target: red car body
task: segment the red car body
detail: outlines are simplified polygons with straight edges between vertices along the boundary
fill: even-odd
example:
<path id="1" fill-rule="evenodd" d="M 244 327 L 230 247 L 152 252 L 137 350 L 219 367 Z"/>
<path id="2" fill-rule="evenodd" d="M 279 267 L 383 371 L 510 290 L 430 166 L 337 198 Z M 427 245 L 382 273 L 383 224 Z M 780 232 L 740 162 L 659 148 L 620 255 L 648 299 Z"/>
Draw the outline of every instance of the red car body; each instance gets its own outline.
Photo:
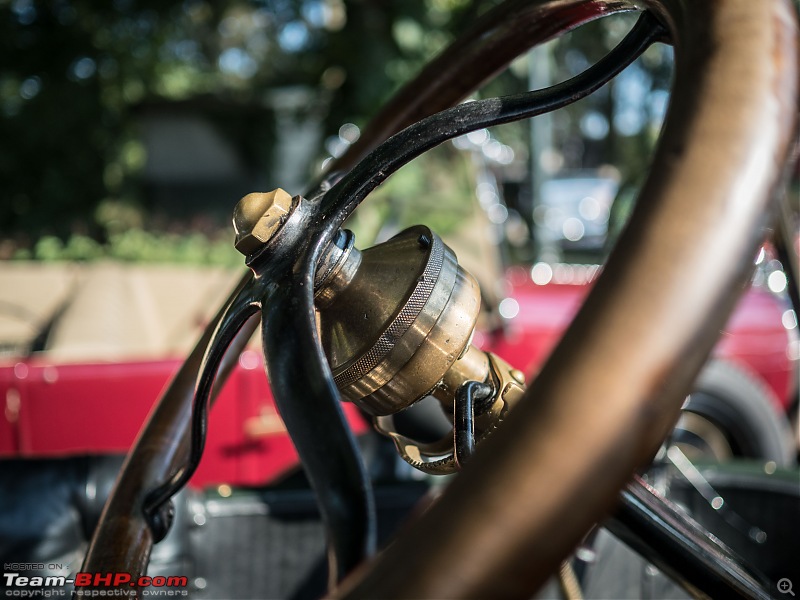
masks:
<path id="1" fill-rule="evenodd" d="M 770 291 L 759 287 L 752 287 L 741 298 L 712 352 L 712 356 L 732 362 L 765 384 L 776 407 L 785 412 L 792 402 L 797 383 L 796 378 L 797 365 L 790 355 L 790 334 L 783 324 L 782 317 L 788 307 Z M 507 322 L 507 326 L 503 334 L 483 342 L 485 346 L 530 375 L 538 370 L 577 312 L 590 288 L 590 284 L 558 283 L 549 282 L 543 286 L 533 282 L 527 269 L 518 267 L 508 270 L 507 277 L 511 296 L 518 304 L 518 314 Z"/>
<path id="2" fill-rule="evenodd" d="M 44 357 L 0 365 L 0 390 L 6 400 L 5 418 L 0 421 L 0 457 L 34 458 L 127 452 L 160 392 L 182 363 L 179 359 L 113 363 L 73 364 L 53 364 Z M 298 464 L 295 450 L 279 419 L 264 371 L 261 354 L 254 350 L 245 350 L 211 412 L 207 443 L 203 459 L 192 482 L 196 488 L 214 484 L 257 485 L 274 479 Z M 344 407 L 351 426 L 357 435 L 366 431 L 368 424 L 352 404 Z"/>
<path id="3" fill-rule="evenodd" d="M 0 457 L 34 458 L 127 452 L 156 398 L 180 364 L 178 359 L 115 363 L 55 364 L 43 356 L 0 364 L 0 392 L 5 400 L 4 418 L 0 420 Z M 297 455 L 277 413 L 263 369 L 263 360 L 258 350 L 246 350 L 212 409 L 205 455 L 192 483 L 196 488 L 219 484 L 258 485 L 271 481 L 298 465 Z M 517 315 L 507 319 L 503 332 L 492 334 L 476 333 L 475 342 L 486 350 L 491 350 L 530 375 L 534 375 L 573 318 L 591 284 L 534 283 L 527 269 L 515 268 L 508 271 L 508 280 Z M 744 295 L 715 348 L 714 355 L 734 362 L 763 381 L 770 391 L 777 408 L 787 410 L 795 384 L 794 365 L 788 354 L 789 334 L 780 321 L 784 306 L 771 292 L 753 288 Z M 370 425 L 352 404 L 344 403 L 345 413 L 356 435 L 365 432 Z"/>

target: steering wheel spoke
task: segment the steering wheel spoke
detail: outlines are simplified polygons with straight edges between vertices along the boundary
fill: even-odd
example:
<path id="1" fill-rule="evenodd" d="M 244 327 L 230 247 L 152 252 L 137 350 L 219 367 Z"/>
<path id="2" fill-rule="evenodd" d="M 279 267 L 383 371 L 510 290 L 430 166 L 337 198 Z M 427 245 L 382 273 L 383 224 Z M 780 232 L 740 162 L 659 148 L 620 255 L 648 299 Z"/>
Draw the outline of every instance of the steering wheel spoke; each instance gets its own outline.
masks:
<path id="1" fill-rule="evenodd" d="M 329 583 L 333 586 L 355 567 L 374 552 L 376 540 L 374 507 L 370 484 L 354 438 L 346 422 L 336 387 L 320 347 L 314 322 L 307 317 L 313 313 L 312 287 L 308 285 L 310 278 L 297 275 L 279 285 L 273 297 L 264 307 L 262 324 L 263 342 L 269 376 L 278 410 L 294 443 L 311 484 L 316 494 L 328 534 L 329 548 Z"/>

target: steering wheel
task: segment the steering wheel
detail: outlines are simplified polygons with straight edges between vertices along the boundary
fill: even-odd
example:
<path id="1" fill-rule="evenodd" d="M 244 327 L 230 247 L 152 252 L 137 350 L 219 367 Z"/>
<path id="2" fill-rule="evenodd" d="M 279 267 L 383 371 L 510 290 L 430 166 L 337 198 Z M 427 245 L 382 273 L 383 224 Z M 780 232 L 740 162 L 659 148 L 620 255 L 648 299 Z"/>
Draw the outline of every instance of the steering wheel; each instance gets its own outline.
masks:
<path id="1" fill-rule="evenodd" d="M 509 0 L 489 12 L 393 99 L 331 170 L 347 173 L 337 182 L 325 180 L 310 195 L 294 226 L 281 235 L 259 277 L 247 276 L 204 335 L 158 404 L 129 456 L 96 531 L 82 570 L 144 574 L 151 548 L 169 521 L 162 495 L 155 502 L 151 491 L 168 479 L 179 484 L 189 477 L 180 467 L 199 452 L 189 441 L 193 396 L 212 396 L 215 373 L 220 382 L 255 324 L 251 316 L 262 310 L 267 367 L 280 411 L 319 498 L 331 538 L 329 546 L 332 584 L 351 573 L 332 593 L 336 596 L 389 598 L 531 597 L 598 519 L 605 516 L 636 469 L 646 464 L 677 420 L 681 404 L 745 283 L 771 215 L 771 206 L 796 130 L 798 95 L 798 47 L 795 11 L 788 0 L 694 2 L 689 0 Z M 348 214 L 390 171 L 369 169 L 383 160 L 391 163 L 405 147 L 384 139 L 456 103 L 524 50 L 588 21 L 612 13 L 643 9 L 654 15 L 675 47 L 675 83 L 668 114 L 650 173 L 629 224 L 582 309 L 510 418 L 486 441 L 441 497 L 376 558 L 363 562 L 374 547 L 369 486 L 338 405 L 339 396 L 323 355 L 313 319 L 313 287 L 316 262 Z M 425 131 L 441 121 L 425 121 L 412 131 Z M 503 109 L 502 100 L 482 106 L 488 111 Z"/>

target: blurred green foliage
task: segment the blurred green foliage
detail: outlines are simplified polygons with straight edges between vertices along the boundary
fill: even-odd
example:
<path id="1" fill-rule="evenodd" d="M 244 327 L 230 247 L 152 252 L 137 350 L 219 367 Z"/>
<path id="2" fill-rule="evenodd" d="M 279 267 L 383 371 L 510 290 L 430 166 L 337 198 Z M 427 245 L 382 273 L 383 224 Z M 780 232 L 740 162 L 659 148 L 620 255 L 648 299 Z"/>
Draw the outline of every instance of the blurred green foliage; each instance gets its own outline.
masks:
<path id="1" fill-rule="evenodd" d="M 0 257 L 86 260 L 107 255 L 125 260 L 228 261 L 216 244 L 229 244 L 227 237 L 206 223 L 175 226 L 160 219 L 140 175 L 148 159 L 138 128 L 138 110 L 142 105 L 212 97 L 231 105 L 256 105 L 275 87 L 295 85 L 310 87 L 325 97 L 324 135 L 335 136 L 343 122 L 362 126 L 379 105 L 426 61 L 497 0 L 424 0 L 417 2 L 362 0 L 115 0 L 101 4 L 82 0 L 0 0 Z M 645 166 L 660 121 L 645 117 L 645 125 L 621 134 L 615 124 L 615 111 L 628 110 L 615 94 L 615 83 L 554 119 L 555 143 L 560 149 L 558 169 L 593 167 L 610 160 L 635 173 Z M 394 177 L 374 205 L 386 205 L 375 214 L 402 221 L 436 191 L 437 225 L 448 229 L 474 191 L 467 165 L 445 152 L 428 161 L 417 161 Z M 609 50 L 628 29 L 633 20 L 623 17 L 591 24 L 551 44 L 548 56 L 555 80 L 572 76 Z M 639 69 L 639 94 L 662 89 L 669 83 L 669 58 L 662 49 L 651 50 Z M 528 57 L 523 57 L 481 94 L 514 93 L 528 88 Z M 499 129 L 493 134 L 515 150 L 519 164 L 527 162 L 528 125 L 516 124 Z M 242 147 L 273 145 L 264 132 L 241 127 L 235 134 Z M 585 113 L 599 114 L 606 122 L 607 135 L 587 137 Z M 403 209 L 389 206 L 399 198 L 410 199 Z M 198 234 L 179 241 L 190 230 Z M 457 175 L 450 182 L 441 173 Z"/>
<path id="2" fill-rule="evenodd" d="M 112 259 L 124 262 L 165 263 L 241 267 L 243 263 L 242 256 L 234 250 L 229 236 L 208 237 L 202 233 L 180 234 L 147 231 L 136 228 L 112 235 L 106 243 L 102 244 L 87 236 L 76 234 L 71 235 L 65 243 L 58 237 L 46 235 L 39 239 L 32 250 L 26 249 L 18 249 L 13 258 L 17 260 L 37 260 L 49 262 L 60 261 L 74 261 L 81 262 L 102 259 Z"/>
<path id="3" fill-rule="evenodd" d="M 452 145 L 444 145 L 434 149 L 402 168 L 373 193 L 346 224 L 347 228 L 353 230 L 359 243 L 367 246 L 420 222 L 420 215 L 424 215 L 424 223 L 438 234 L 446 237 L 456 231 L 477 209 L 476 203 L 464 200 L 474 194 L 476 183 L 469 154 L 457 151 Z"/>
<path id="4" fill-rule="evenodd" d="M 343 121 L 362 121 L 414 68 L 449 39 L 448 27 L 457 25 L 454 17 L 481 9 L 463 0 L 429 0 L 420 3 L 323 0 L 202 1 L 120 0 L 104 3 L 75 0 L 0 0 L 0 230 L 4 238 L 15 238 L 17 246 L 31 248 L 42 234 L 64 239 L 73 234 L 105 243 L 110 233 L 96 216 L 102 204 L 128 205 L 132 211 L 149 206 L 137 176 L 146 160 L 136 127 L 136 106 L 152 100 L 181 100 L 209 93 L 235 103 L 260 98 L 271 86 L 301 84 L 332 93 L 327 129 L 335 132 Z"/>

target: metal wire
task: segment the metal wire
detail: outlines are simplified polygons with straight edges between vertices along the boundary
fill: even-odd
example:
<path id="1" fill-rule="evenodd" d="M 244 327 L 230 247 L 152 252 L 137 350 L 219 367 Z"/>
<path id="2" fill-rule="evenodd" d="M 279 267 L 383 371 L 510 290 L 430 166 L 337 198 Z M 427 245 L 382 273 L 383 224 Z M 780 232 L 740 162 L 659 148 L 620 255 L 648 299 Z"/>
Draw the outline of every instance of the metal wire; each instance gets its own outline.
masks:
<path id="1" fill-rule="evenodd" d="M 476 443 L 474 432 L 474 415 L 482 413 L 487 400 L 493 400 L 495 391 L 491 384 L 477 381 L 465 381 L 456 391 L 454 406 L 454 444 L 456 460 L 460 468 L 470 459 L 474 452 Z"/>

